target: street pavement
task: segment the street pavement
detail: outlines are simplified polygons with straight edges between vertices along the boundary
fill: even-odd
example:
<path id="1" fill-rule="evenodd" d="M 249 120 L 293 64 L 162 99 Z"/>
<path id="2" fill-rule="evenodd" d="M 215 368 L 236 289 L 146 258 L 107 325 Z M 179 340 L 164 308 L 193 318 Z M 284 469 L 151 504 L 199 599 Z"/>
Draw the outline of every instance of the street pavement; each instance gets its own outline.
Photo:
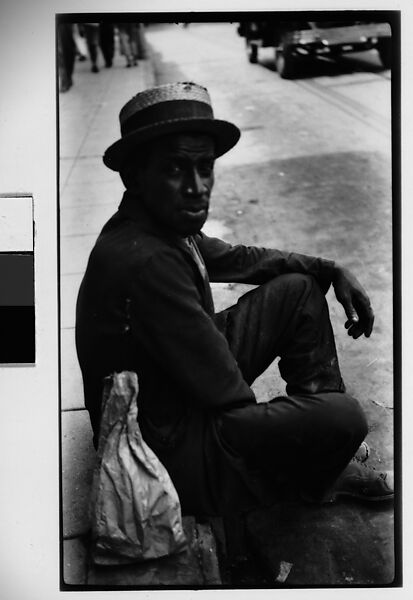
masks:
<path id="1" fill-rule="evenodd" d="M 248 65 L 243 54 L 242 40 L 237 38 L 234 25 L 191 25 L 185 29 L 178 26 L 152 26 L 145 33 L 151 49 L 150 58 L 127 70 L 118 54 L 112 68 L 91 74 L 89 62 L 76 63 L 73 89 L 59 97 L 60 165 L 61 365 L 62 457 L 62 520 L 64 577 L 67 583 L 85 583 L 86 566 L 84 536 L 88 530 L 87 505 L 94 459 L 88 415 L 84 408 L 81 381 L 74 346 L 75 300 L 88 255 L 102 226 L 118 206 L 123 189 L 118 175 L 104 167 L 101 158 L 106 147 L 119 137 L 117 116 L 123 103 L 140 90 L 155 83 L 192 79 L 209 87 L 217 116 L 235 121 L 243 130 L 240 145 L 218 162 L 216 185 L 211 214 L 206 230 L 231 242 L 244 242 L 278 247 L 324 256 L 352 264 L 372 296 L 377 315 L 375 340 L 348 341 L 343 328 L 344 319 L 331 292 L 328 297 L 347 388 L 359 398 L 369 417 L 373 466 L 392 468 L 393 446 L 392 291 L 390 153 L 386 77 L 374 65 L 372 70 L 351 72 L 351 60 L 339 74 L 330 65 L 301 82 L 281 80 L 273 71 L 266 53 L 260 65 Z M 288 517 L 304 528 L 287 530 L 278 525 L 286 517 L 275 512 L 270 528 L 264 515 L 257 513 L 249 531 L 270 564 L 269 570 L 284 562 L 297 565 L 290 578 L 292 584 L 316 584 L 389 583 L 393 572 L 392 510 L 356 509 L 348 505 L 341 509 L 302 514 L 296 507 Z M 253 385 L 259 402 L 284 392 L 275 364 Z M 234 302 L 247 286 L 216 284 L 213 291 L 217 310 Z M 286 552 L 281 557 L 269 541 L 278 537 Z M 376 98 L 376 113 L 367 112 L 371 94 Z M 346 523 L 356 523 L 359 537 L 351 535 Z M 303 552 L 299 553 L 293 540 L 298 538 Z M 352 564 L 358 550 L 358 568 Z M 367 547 L 371 564 L 367 569 Z M 343 531 L 347 537 L 343 548 Z"/>

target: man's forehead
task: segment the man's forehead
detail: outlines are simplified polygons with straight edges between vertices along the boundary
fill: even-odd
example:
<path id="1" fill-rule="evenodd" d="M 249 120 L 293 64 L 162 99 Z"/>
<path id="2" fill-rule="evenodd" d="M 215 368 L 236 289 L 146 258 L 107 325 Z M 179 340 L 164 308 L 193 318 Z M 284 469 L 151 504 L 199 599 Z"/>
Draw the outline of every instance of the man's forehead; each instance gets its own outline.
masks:
<path id="1" fill-rule="evenodd" d="M 202 133 L 192 132 L 187 133 L 179 133 L 167 135 L 154 141 L 152 147 L 157 151 L 161 151 L 166 154 L 184 152 L 200 152 L 214 155 L 214 141 L 211 135 Z"/>

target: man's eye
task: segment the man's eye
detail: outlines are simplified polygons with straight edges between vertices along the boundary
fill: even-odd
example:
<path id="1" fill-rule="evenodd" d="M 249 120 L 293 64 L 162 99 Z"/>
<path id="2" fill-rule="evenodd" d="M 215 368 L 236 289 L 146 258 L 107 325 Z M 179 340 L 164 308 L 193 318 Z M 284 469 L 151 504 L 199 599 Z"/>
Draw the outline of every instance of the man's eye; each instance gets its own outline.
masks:
<path id="1" fill-rule="evenodd" d="M 176 175 L 181 173 L 181 168 L 179 164 L 175 163 L 170 163 L 166 165 L 165 169 L 167 174 L 170 175 Z"/>
<path id="2" fill-rule="evenodd" d="M 200 165 L 199 170 L 200 174 L 204 176 L 210 176 L 213 171 L 213 163 L 207 162 L 209 163 L 204 163 Z"/>

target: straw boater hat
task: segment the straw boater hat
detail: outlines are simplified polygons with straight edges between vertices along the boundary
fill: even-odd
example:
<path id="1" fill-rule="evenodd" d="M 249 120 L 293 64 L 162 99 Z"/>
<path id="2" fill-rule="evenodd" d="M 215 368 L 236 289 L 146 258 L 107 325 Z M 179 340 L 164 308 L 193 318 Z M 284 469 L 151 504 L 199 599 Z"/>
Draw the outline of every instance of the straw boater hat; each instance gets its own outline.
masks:
<path id="1" fill-rule="evenodd" d="M 106 166 L 115 171 L 119 171 L 122 167 L 125 157 L 134 149 L 148 141 L 170 133 L 176 133 L 197 132 L 211 135 L 215 142 L 215 157 L 220 156 L 232 148 L 237 142 L 240 136 L 240 130 L 232 123 L 214 118 L 210 97 L 206 88 L 191 82 L 178 82 L 157 87 L 140 92 L 124 105 L 119 114 L 121 133 L 122 137 L 108 148 L 105 153 L 103 159 Z"/>

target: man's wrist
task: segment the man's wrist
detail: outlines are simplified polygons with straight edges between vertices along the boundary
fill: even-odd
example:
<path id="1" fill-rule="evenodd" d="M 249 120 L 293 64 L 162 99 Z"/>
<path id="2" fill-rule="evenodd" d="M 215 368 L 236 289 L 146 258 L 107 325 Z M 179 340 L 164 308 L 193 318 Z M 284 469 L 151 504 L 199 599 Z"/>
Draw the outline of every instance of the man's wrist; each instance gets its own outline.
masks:
<path id="1" fill-rule="evenodd" d="M 330 283 L 333 283 L 336 276 L 337 265 L 335 261 L 329 260 L 324 259 L 325 265 L 325 272 L 329 279 Z"/>
<path id="2" fill-rule="evenodd" d="M 333 285 L 336 281 L 337 283 L 337 279 L 344 274 L 347 269 L 343 266 L 337 263 L 334 263 L 334 265 L 332 273 L 332 281 Z"/>

